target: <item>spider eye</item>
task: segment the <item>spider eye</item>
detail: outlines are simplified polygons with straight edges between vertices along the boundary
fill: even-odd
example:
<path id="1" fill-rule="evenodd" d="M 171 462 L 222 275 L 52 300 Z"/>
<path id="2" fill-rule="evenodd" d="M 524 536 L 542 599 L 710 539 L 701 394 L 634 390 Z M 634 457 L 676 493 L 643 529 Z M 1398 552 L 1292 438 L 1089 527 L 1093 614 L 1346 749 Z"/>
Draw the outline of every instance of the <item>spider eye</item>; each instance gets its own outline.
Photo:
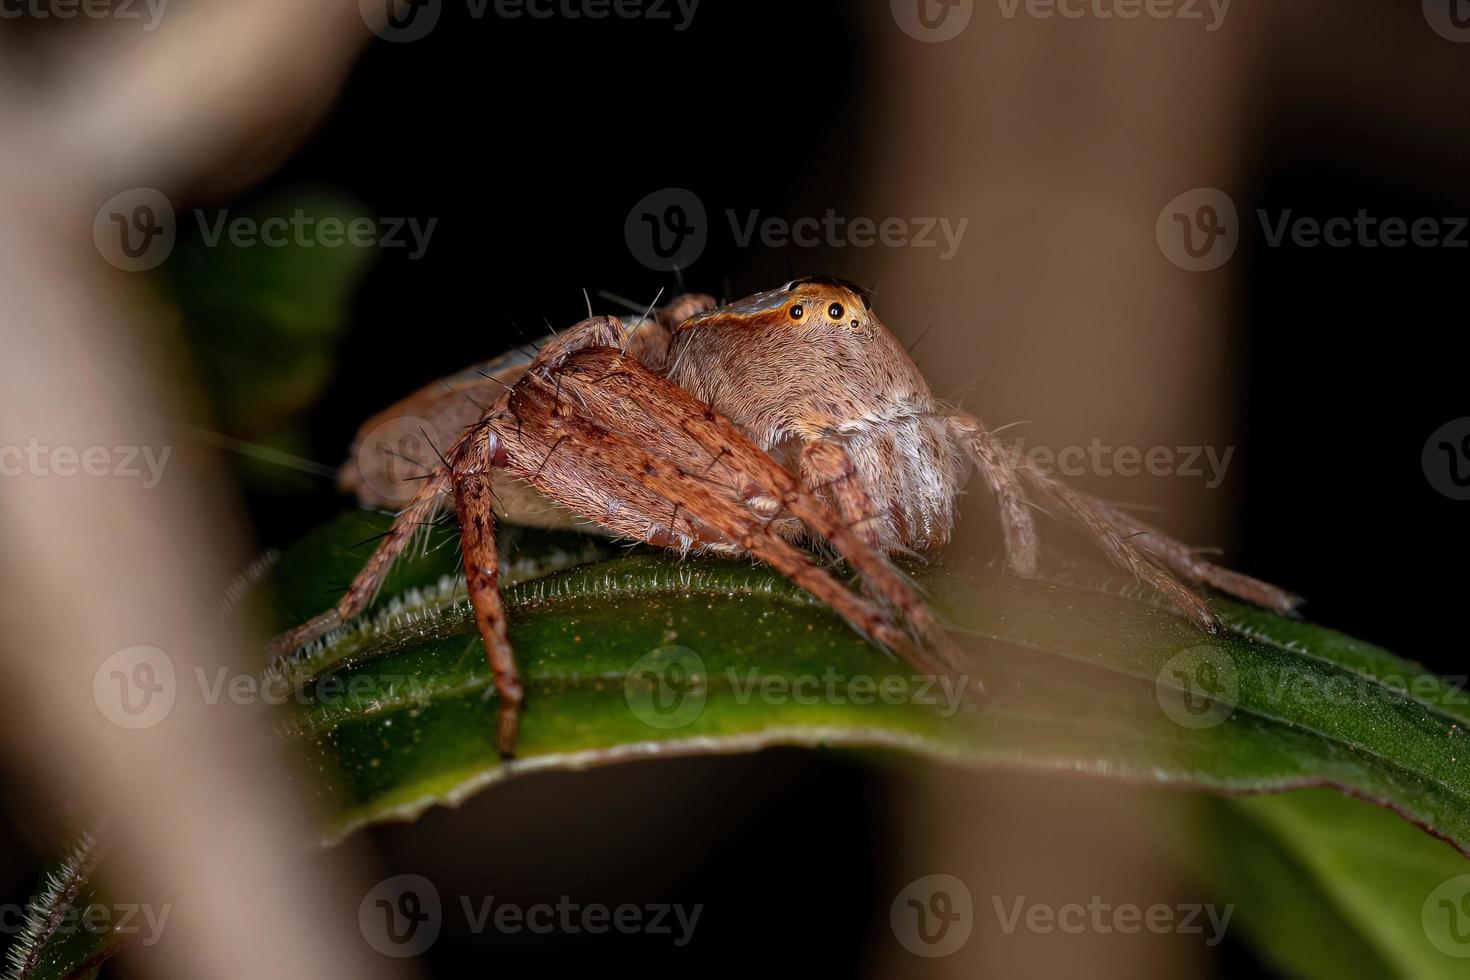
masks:
<path id="1" fill-rule="evenodd" d="M 841 320 L 844 311 L 842 305 L 834 302 L 829 307 L 828 312 L 829 316 L 833 321 L 837 321 Z"/>
<path id="2" fill-rule="evenodd" d="M 804 308 L 802 304 L 795 304 L 790 309 L 790 315 L 793 320 L 800 320 L 804 315 Z"/>

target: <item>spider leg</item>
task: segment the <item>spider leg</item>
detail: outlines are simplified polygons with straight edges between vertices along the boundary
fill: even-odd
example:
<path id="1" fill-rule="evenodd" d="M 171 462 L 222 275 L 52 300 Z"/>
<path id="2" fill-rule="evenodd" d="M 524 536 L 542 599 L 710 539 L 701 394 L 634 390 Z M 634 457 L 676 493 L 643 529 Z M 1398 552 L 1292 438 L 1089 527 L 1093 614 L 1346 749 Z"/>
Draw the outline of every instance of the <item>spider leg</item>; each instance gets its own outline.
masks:
<path id="1" fill-rule="evenodd" d="M 587 508 L 598 513 L 592 518 L 628 537 L 685 551 L 694 548 L 749 554 L 769 563 L 846 619 L 853 627 L 927 673 L 970 673 L 957 661 L 937 661 L 891 620 L 883 606 L 852 591 L 811 560 L 809 555 L 772 530 L 769 521 L 754 511 L 742 497 L 716 482 L 695 475 L 695 459 L 663 444 L 653 453 L 646 441 L 614 433 L 601 426 L 595 413 L 591 418 L 565 418 L 555 421 L 553 439 L 564 447 L 548 466 L 526 477 L 544 494 L 568 503 L 584 497 L 589 485 L 588 474 L 595 471 L 597 484 L 610 492 L 608 506 Z M 548 434 L 540 425 L 527 425 L 521 432 L 528 444 L 509 448 L 513 466 L 534 462 L 545 452 L 533 437 Z"/>
<path id="2" fill-rule="evenodd" d="M 1214 564 L 1200 557 L 1197 550 L 1169 536 L 1105 501 L 1067 487 L 1055 478 L 1028 468 L 1025 476 L 1042 493 L 1056 500 L 1073 513 L 1089 515 L 1090 521 L 1103 523 L 1139 546 L 1148 559 L 1191 583 L 1211 586 L 1227 594 L 1281 613 L 1292 613 L 1302 601 L 1299 597 L 1268 583 Z"/>
<path id="3" fill-rule="evenodd" d="M 885 528 L 884 515 L 876 508 L 847 452 L 838 443 L 823 441 L 816 441 L 804 445 L 799 456 L 799 470 L 803 484 L 820 499 L 830 503 L 844 522 L 871 548 L 884 549 Z"/>
<path id="4" fill-rule="evenodd" d="M 666 532 L 655 528 L 677 500 L 686 525 L 672 530 L 695 544 L 746 551 L 769 562 L 843 615 L 855 627 L 926 670 L 937 662 L 956 675 L 973 676 L 973 664 L 957 650 L 909 583 L 889 562 L 732 423 L 686 391 L 612 348 L 590 347 L 563 361 L 563 390 L 576 389 L 586 410 L 574 415 L 561 410 L 570 400 L 548 405 L 548 381 L 532 374 L 511 399 L 516 412 L 529 421 L 520 435 L 504 433 L 513 469 L 544 493 L 619 533 L 665 544 Z M 786 541 L 808 530 L 828 542 L 929 648 L 925 653 L 875 601 L 857 595 L 809 561 L 809 556 Z M 598 501 L 603 475 L 617 475 L 623 490 L 611 509 Z M 542 468 L 548 445 L 569 432 L 573 439 Z M 755 513 L 755 505 L 774 501 L 774 513 Z M 512 439 L 534 437 L 537 444 L 512 446 Z"/>
<path id="5" fill-rule="evenodd" d="M 715 309 L 718 305 L 717 301 L 711 296 L 705 294 L 686 293 L 677 296 L 666 306 L 659 309 L 656 314 L 658 322 L 668 330 L 672 330 L 689 318 L 699 313 Z"/>
<path id="6" fill-rule="evenodd" d="M 506 616 L 499 589 L 499 561 L 494 528 L 492 471 L 494 438 L 477 427 L 466 431 L 433 471 L 414 499 L 397 517 L 366 563 L 335 606 L 273 640 L 266 650 L 276 661 L 356 617 L 367 607 L 416 531 L 431 522 L 444 494 L 452 492 L 461 532 L 461 545 L 469 599 L 500 698 L 497 743 L 502 756 L 512 756 L 517 736 L 519 711 L 524 698 L 508 636 Z"/>
<path id="7" fill-rule="evenodd" d="M 420 528 L 432 521 L 441 504 L 441 498 L 450 488 L 450 473 L 440 463 L 431 472 L 411 502 L 399 513 L 362 570 L 357 574 L 335 606 L 270 641 L 266 647 L 267 655 L 276 660 L 340 627 L 365 609 L 381 587 L 394 563 Z"/>
<path id="8" fill-rule="evenodd" d="M 497 744 L 502 757 L 513 756 L 519 725 L 519 712 L 524 696 L 508 634 L 507 619 L 499 587 L 500 561 L 496 544 L 492 489 L 488 462 L 494 452 L 486 452 L 494 437 L 473 440 L 466 456 L 457 461 L 452 478 L 454 498 L 461 532 L 461 543 L 467 587 L 477 628 L 482 638 L 500 701 L 497 731 Z"/>
<path id="9" fill-rule="evenodd" d="M 1021 474 L 1002 443 L 998 442 L 974 417 L 961 413 L 954 413 L 948 417 L 948 425 L 960 444 L 976 464 L 978 470 L 997 499 L 1006 546 L 1008 567 L 1016 574 L 1029 578 L 1036 573 L 1039 552 L 1038 537 Z"/>
<path id="10" fill-rule="evenodd" d="M 1022 469 L 1028 482 L 1091 536 L 1115 565 L 1129 572 L 1164 596 L 1169 602 L 1207 631 L 1214 632 L 1219 626 L 1203 598 L 1158 566 L 1156 557 L 1140 545 L 1138 540 L 1130 531 L 1114 522 L 1106 511 L 1097 507 L 1095 499 L 1031 468 Z"/>
<path id="11" fill-rule="evenodd" d="M 1219 624 L 1202 598 L 1179 581 L 1212 586 L 1225 593 L 1280 612 L 1291 612 L 1301 600 L 1277 587 L 1207 562 L 1193 549 L 1104 501 L 1070 487 L 1061 481 L 1026 464 L 1014 462 L 1008 449 L 971 416 L 956 412 L 950 416 L 950 426 L 982 471 L 1001 503 L 1012 567 L 1017 568 L 1017 547 L 1034 572 L 1036 547 L 1034 526 L 1028 508 L 1028 488 L 1089 534 L 1114 564 L 1138 578 L 1205 629 L 1214 631 Z"/>

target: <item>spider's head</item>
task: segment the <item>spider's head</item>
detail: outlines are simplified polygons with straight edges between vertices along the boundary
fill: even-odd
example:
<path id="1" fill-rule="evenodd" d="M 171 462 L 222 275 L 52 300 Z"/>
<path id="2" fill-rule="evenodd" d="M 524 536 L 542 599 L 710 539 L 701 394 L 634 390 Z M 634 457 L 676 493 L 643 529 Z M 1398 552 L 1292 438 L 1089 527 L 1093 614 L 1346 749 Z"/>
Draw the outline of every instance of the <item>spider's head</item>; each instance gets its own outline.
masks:
<path id="1" fill-rule="evenodd" d="M 798 328 L 808 332 L 848 332 L 859 335 L 870 335 L 876 322 L 871 312 L 868 292 L 858 285 L 834 277 L 814 276 L 794 280 L 779 288 L 758 293 L 728 305 L 696 315 L 680 325 L 679 330 L 692 330 L 716 327 L 745 328 Z"/>
<path id="2" fill-rule="evenodd" d="M 668 378 L 716 407 L 767 449 L 797 432 L 805 437 L 875 418 L 889 417 L 915 409 L 927 411 L 933 397 L 910 357 L 870 308 L 868 293 L 852 283 L 829 277 L 810 277 L 689 317 L 673 331 Z"/>

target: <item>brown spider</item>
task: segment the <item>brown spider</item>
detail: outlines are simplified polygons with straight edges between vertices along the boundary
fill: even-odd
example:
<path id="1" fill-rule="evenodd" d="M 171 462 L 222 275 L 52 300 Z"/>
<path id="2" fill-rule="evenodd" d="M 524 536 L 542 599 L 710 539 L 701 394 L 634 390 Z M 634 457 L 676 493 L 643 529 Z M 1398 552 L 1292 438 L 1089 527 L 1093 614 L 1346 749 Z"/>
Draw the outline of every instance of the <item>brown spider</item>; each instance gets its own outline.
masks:
<path id="1" fill-rule="evenodd" d="M 1030 500 L 1043 501 L 1091 535 L 1112 561 L 1152 587 L 1201 626 L 1213 630 L 1216 622 L 1202 598 L 1179 581 L 1210 586 L 1276 610 L 1291 610 L 1297 600 L 1276 587 L 1210 564 L 1189 547 L 1015 458 L 975 418 L 938 402 L 904 349 L 875 316 L 862 289 L 841 280 L 814 276 L 720 307 L 707 296 L 687 295 L 642 318 L 592 317 L 547 340 L 535 355 L 509 354 L 415 393 L 367 422 L 358 437 L 403 416 L 428 420 L 436 431 L 461 433 L 442 454 L 431 445 L 406 443 L 393 453 L 360 454 L 342 469 L 341 484 L 369 506 L 402 503 L 384 497 L 382 471 L 407 458 L 422 469 L 422 484 L 336 606 L 275 640 L 272 651 L 283 656 L 361 614 L 418 528 L 430 522 L 450 495 L 458 517 L 469 597 L 500 697 L 498 745 L 504 755 L 513 753 L 523 697 L 499 591 L 495 518 L 543 526 L 567 526 L 581 518 L 619 537 L 690 552 L 751 555 L 768 562 L 834 609 L 860 632 L 927 672 L 968 673 L 971 668 L 887 556 L 938 549 L 951 537 L 955 501 L 971 460 L 998 499 L 1010 569 L 1023 576 L 1036 572 L 1037 540 Z M 846 587 L 793 542 L 826 543 L 862 578 L 861 593 Z"/>

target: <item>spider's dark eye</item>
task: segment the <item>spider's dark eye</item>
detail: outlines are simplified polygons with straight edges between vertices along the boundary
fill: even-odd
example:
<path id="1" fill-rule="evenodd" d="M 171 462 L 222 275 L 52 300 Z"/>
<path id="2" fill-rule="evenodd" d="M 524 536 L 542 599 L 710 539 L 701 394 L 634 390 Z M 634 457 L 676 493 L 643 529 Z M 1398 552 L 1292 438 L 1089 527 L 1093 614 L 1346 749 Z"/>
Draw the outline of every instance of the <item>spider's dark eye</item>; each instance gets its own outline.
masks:
<path id="1" fill-rule="evenodd" d="M 790 309 L 790 315 L 793 320 L 800 320 L 804 315 L 804 308 L 802 304 L 795 304 Z"/>
<path id="2" fill-rule="evenodd" d="M 828 313 L 830 318 L 834 321 L 839 321 L 842 317 L 844 311 L 842 305 L 834 302 L 829 306 Z"/>

